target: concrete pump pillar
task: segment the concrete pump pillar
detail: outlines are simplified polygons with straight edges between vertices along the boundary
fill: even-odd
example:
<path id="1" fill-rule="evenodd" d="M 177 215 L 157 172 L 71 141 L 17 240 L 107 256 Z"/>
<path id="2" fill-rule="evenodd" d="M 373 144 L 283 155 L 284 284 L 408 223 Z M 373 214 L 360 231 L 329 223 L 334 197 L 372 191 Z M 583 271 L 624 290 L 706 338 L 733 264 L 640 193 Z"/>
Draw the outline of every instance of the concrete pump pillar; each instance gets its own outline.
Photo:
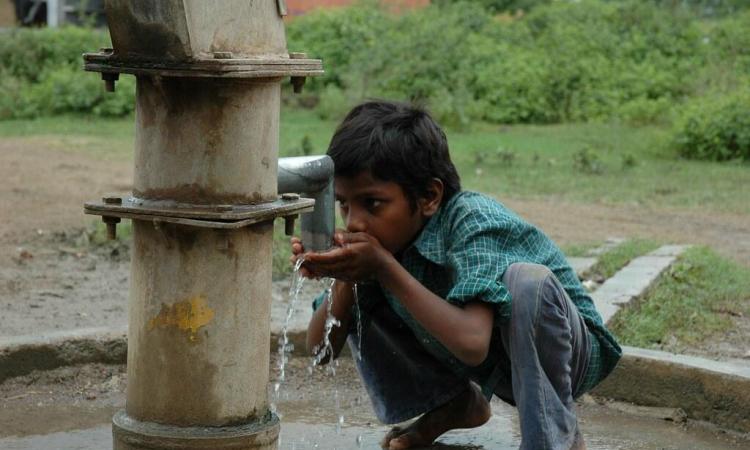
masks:
<path id="1" fill-rule="evenodd" d="M 289 75 L 297 88 L 302 77 L 322 74 L 321 62 L 287 52 L 282 21 L 283 0 L 226 0 L 219 3 L 196 0 L 106 0 L 105 6 L 114 48 L 84 55 L 86 70 L 101 72 L 109 90 L 122 72 L 137 76 L 134 190 L 130 199 L 106 198 L 104 203 L 86 203 L 86 213 L 101 215 L 111 227 L 122 218 L 131 218 L 133 225 L 128 344 L 128 382 L 126 408 L 115 415 L 113 422 L 114 450 L 157 449 L 276 449 L 279 430 L 279 419 L 268 410 L 267 386 L 269 378 L 272 220 L 277 216 L 287 217 L 310 211 L 314 202 L 308 199 L 280 200 L 277 196 L 277 167 L 281 81 Z"/>

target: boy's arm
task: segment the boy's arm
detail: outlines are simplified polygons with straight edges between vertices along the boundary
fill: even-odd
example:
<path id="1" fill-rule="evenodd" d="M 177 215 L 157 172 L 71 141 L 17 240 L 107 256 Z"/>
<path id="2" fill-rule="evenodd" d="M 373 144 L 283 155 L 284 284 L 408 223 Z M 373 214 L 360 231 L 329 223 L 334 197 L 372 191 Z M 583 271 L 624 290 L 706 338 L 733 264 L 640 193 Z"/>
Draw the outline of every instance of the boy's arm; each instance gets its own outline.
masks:
<path id="1" fill-rule="evenodd" d="M 375 278 L 398 299 L 414 318 L 432 335 L 460 360 L 469 366 L 475 366 L 484 361 L 488 353 L 494 318 L 494 313 L 491 306 L 482 302 L 472 302 L 461 308 L 450 303 L 434 294 L 416 279 L 386 250 L 372 237 L 364 233 L 345 233 L 338 236 L 342 247 L 322 253 L 306 254 L 306 262 L 315 272 L 340 279 L 357 281 Z M 352 300 L 346 305 L 350 309 Z M 351 286 L 348 291 L 351 297 Z"/>
<path id="2" fill-rule="evenodd" d="M 419 323 L 433 336 L 437 339 L 462 362 L 470 366 L 476 366 L 482 363 L 488 355 L 495 313 L 490 305 L 482 302 L 472 302 L 461 308 L 442 299 L 429 290 L 410 274 L 406 269 L 393 259 L 378 276 L 381 285 L 390 291 Z"/>
<path id="3" fill-rule="evenodd" d="M 325 328 L 328 315 L 329 302 L 333 299 L 333 303 L 331 306 L 331 315 L 341 323 L 338 326 L 334 325 L 331 330 L 329 337 L 333 351 L 333 357 L 337 358 L 346 340 L 351 316 L 351 311 L 354 300 L 352 284 L 346 281 L 336 280 L 332 288 L 332 294 L 330 298 L 326 298 L 322 304 L 316 309 L 309 323 L 307 333 L 306 344 L 308 353 L 313 354 L 322 350 L 325 334 Z M 326 357 L 320 362 L 324 364 L 328 362 L 330 358 Z"/>

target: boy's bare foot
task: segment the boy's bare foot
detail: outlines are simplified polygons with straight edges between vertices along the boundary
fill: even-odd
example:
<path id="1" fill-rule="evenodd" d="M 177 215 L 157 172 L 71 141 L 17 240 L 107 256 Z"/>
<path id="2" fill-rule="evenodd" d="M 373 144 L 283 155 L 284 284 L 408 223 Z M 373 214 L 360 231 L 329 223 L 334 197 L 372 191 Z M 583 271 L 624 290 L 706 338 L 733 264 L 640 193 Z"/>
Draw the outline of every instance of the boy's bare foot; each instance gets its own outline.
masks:
<path id="1" fill-rule="evenodd" d="M 423 415 L 405 428 L 395 427 L 389 432 L 381 442 L 381 446 L 390 450 L 400 450 L 428 446 L 438 437 L 449 430 L 461 428 L 472 428 L 480 426 L 488 421 L 491 415 L 490 405 L 474 383 L 469 383 L 469 388 L 445 404 Z"/>

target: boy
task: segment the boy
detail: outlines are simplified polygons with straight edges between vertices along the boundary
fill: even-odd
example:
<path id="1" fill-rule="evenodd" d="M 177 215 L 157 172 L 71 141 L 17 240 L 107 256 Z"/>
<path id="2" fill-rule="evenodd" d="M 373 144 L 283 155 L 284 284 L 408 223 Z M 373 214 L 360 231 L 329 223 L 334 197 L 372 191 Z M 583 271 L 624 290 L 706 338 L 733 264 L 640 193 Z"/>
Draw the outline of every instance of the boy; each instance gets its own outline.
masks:
<path id="1" fill-rule="evenodd" d="M 308 328 L 307 346 L 314 353 L 324 352 L 324 361 L 337 356 L 347 338 L 378 419 L 391 425 L 422 415 L 405 428 L 394 427 L 382 441 L 383 448 L 402 449 L 427 446 L 449 429 L 478 427 L 490 418 L 489 398 L 494 394 L 519 409 L 522 449 L 585 449 L 576 418 L 574 399 L 589 390 L 610 373 L 622 353 L 560 250 L 542 233 L 497 202 L 480 194 L 461 191 L 459 177 L 450 159 L 445 134 L 426 112 L 404 104 L 374 100 L 355 107 L 335 131 L 328 152 L 335 164 L 335 192 L 347 228 L 336 232 L 333 249 L 320 253 L 305 253 L 302 241 L 292 238 L 292 261 L 304 255 L 303 276 L 335 278 L 331 303 L 321 295 Z M 340 322 L 331 329 L 329 351 L 323 345 L 328 310 Z"/>

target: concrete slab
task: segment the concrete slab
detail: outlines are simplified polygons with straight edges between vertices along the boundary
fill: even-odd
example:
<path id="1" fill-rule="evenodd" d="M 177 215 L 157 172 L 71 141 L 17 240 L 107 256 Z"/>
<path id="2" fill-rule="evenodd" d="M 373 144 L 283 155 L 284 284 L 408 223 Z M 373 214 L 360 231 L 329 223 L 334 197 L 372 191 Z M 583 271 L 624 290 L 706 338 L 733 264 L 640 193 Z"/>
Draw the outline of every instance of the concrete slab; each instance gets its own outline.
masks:
<path id="1" fill-rule="evenodd" d="M 669 267 L 688 246 L 664 246 L 648 254 L 634 259 L 612 277 L 604 282 L 598 289 L 591 294 L 593 300 L 605 323 L 609 321 L 622 306 L 644 293 L 665 269 Z"/>
<path id="2" fill-rule="evenodd" d="M 610 237 L 600 246 L 589 251 L 587 256 L 591 256 L 595 257 L 599 256 L 616 247 L 626 241 L 626 239 L 619 237 Z"/>
<path id="3" fill-rule="evenodd" d="M 597 262 L 597 257 L 567 257 L 568 262 L 574 270 L 580 279 L 587 271 L 589 271 L 593 265 Z"/>
<path id="4" fill-rule="evenodd" d="M 346 450 L 358 448 L 373 450 L 380 449 L 379 441 L 390 427 L 377 423 L 363 387 L 356 379 L 356 371 L 351 360 L 342 361 L 336 376 L 309 376 L 305 369 L 308 361 L 293 358 L 287 372 L 288 379 L 281 391 L 282 395 L 277 404 L 282 420 L 279 450 L 335 449 Z M 699 448 L 705 450 L 736 449 L 747 448 L 748 440 L 736 439 L 687 421 L 676 422 L 659 410 L 638 407 L 632 411 L 584 401 L 579 403 L 578 410 L 583 435 L 590 450 L 685 450 Z M 100 421 L 75 429 L 70 426 L 53 428 L 35 434 L 33 428 L 21 435 L 6 435 L 0 427 L 0 448 L 11 450 L 42 450 L 55 449 L 100 450 L 112 448 L 110 411 L 102 411 Z M 432 449 L 474 450 L 506 450 L 517 449 L 520 443 L 520 432 L 516 409 L 494 398 L 491 404 L 492 416 L 487 424 L 471 430 L 456 430 L 445 434 Z M 49 426 L 49 406 L 34 408 L 28 412 L 33 415 L 35 423 L 44 428 Z M 91 406 L 84 404 L 67 404 L 69 415 L 74 416 L 85 413 Z M 123 394 L 117 407 L 122 407 L 125 399 Z"/>

